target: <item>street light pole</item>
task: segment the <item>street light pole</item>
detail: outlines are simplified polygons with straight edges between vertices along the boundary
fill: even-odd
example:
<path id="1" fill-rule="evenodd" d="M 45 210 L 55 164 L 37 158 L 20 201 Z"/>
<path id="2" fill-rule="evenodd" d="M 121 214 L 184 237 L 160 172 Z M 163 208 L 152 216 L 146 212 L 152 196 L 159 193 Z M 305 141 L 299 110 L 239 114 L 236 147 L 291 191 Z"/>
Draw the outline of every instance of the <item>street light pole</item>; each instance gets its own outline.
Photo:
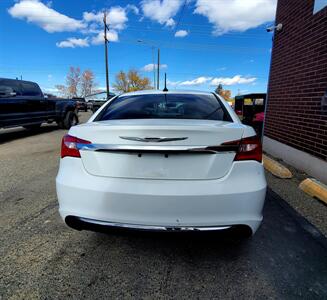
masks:
<path id="1" fill-rule="evenodd" d="M 142 43 L 151 46 L 152 50 L 152 54 L 153 68 L 153 86 L 155 90 L 156 86 L 158 90 L 160 85 L 159 79 L 160 81 L 160 49 L 148 43 L 147 42 L 140 39 L 138 39 L 137 42 L 140 43 Z M 157 60 L 157 65 L 155 65 L 154 53 L 154 49 L 157 48 L 158 55 Z M 157 83 L 155 76 L 156 70 L 157 68 Z"/>
<path id="2" fill-rule="evenodd" d="M 103 20 L 104 24 L 104 34 L 105 52 L 105 57 L 106 75 L 106 87 L 107 101 L 109 98 L 110 93 L 109 88 L 109 78 L 108 61 L 108 48 L 107 31 L 108 28 L 107 23 L 107 14 L 108 13 L 104 12 L 104 16 Z"/>
<path id="3" fill-rule="evenodd" d="M 155 49 L 153 45 L 151 48 L 152 48 L 152 56 L 153 72 L 153 89 L 157 88 L 156 87 L 156 78 L 155 63 L 155 52 L 154 54 Z"/>
<path id="4" fill-rule="evenodd" d="M 157 70 L 157 90 L 159 90 L 160 86 L 160 50 L 158 47 L 158 55 Z"/>

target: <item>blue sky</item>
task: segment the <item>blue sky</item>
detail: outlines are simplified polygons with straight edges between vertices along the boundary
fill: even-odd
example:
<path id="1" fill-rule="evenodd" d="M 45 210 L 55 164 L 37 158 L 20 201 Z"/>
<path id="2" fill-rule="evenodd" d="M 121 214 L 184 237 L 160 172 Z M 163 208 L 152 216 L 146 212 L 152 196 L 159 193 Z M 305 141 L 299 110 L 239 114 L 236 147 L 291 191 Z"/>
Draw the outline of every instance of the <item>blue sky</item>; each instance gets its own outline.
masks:
<path id="1" fill-rule="evenodd" d="M 105 86 L 104 52 L 102 40 L 101 22 L 103 10 L 108 11 L 110 27 L 109 61 L 110 83 L 114 81 L 115 74 L 120 70 L 137 69 L 152 80 L 152 48 L 160 47 L 162 68 L 161 79 L 166 71 L 170 89 L 190 89 L 213 90 L 218 83 L 222 83 L 225 89 L 231 89 L 234 94 L 252 92 L 265 92 L 268 78 L 272 41 L 272 35 L 266 32 L 265 27 L 273 22 L 275 14 L 276 0 L 148 0 L 141 1 L 125 0 L 83 0 L 55 0 L 51 1 L 31 0 L 14 1 L 10 0 L 0 0 L 0 77 L 16 78 L 22 75 L 24 79 L 38 82 L 44 91 L 54 92 L 55 85 L 65 83 L 65 77 L 69 66 L 78 66 L 82 69 L 90 69 L 94 71 L 99 88 Z"/>

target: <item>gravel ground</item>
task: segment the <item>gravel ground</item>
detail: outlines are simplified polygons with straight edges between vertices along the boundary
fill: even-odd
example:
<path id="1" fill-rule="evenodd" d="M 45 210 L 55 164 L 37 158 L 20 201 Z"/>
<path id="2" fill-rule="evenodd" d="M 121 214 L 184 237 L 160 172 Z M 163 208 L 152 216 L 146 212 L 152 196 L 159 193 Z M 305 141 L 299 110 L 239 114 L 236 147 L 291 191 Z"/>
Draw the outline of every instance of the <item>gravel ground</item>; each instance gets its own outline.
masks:
<path id="1" fill-rule="evenodd" d="M 283 200 L 270 190 L 268 190 L 264 214 L 264 221 L 256 235 L 246 241 L 237 235 L 229 233 L 194 235 L 169 235 L 113 232 L 109 234 L 75 231 L 67 227 L 59 217 L 54 181 L 58 168 L 61 137 L 67 132 L 51 125 L 42 127 L 38 133 L 32 133 L 18 128 L 0 132 L 0 222 L 1 229 L 0 242 L 0 299 L 175 299 L 327 299 L 327 265 L 326 246 L 317 235 L 314 228 L 308 230 L 301 226 L 298 218 L 286 208 Z M 82 120 L 86 119 L 88 115 L 82 114 Z"/>
<path id="2" fill-rule="evenodd" d="M 288 168 L 289 168 L 293 175 L 293 178 L 289 179 L 282 179 L 278 178 L 270 173 L 266 171 L 266 177 L 269 187 L 292 206 L 295 210 L 303 216 L 313 224 L 327 237 L 327 206 L 322 202 L 318 200 L 311 197 L 298 188 L 299 184 L 306 178 L 311 177 L 306 174 L 297 170 L 291 166 L 282 161 L 270 156 L 272 158 L 276 160 Z"/>

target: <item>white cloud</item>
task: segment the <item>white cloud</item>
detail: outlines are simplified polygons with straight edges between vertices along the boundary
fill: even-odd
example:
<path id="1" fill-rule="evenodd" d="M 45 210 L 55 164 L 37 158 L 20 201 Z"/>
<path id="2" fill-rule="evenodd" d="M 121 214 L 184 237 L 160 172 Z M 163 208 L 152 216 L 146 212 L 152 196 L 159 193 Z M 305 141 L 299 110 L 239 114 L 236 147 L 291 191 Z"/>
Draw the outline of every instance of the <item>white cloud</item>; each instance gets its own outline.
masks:
<path id="1" fill-rule="evenodd" d="M 43 87 L 41 88 L 43 92 L 48 93 L 54 94 L 59 93 L 59 90 L 57 88 L 49 87 Z"/>
<path id="2" fill-rule="evenodd" d="M 167 26 L 173 26 L 175 23 L 173 19 L 172 19 L 177 13 L 184 1 L 180 0 L 144 0 L 141 2 L 141 6 L 144 16 L 154 21 L 156 21 Z"/>
<path id="3" fill-rule="evenodd" d="M 108 40 L 112 42 L 119 42 L 119 37 L 118 33 L 126 28 L 126 24 L 128 21 L 127 12 L 131 11 L 137 14 L 139 13 L 138 8 L 134 5 L 127 5 L 125 8 L 118 6 L 111 7 L 107 12 L 107 19 L 108 25 L 110 30 L 108 31 L 107 36 Z M 84 12 L 83 17 L 84 21 L 88 23 L 89 26 L 85 33 L 93 33 L 98 34 L 91 38 L 91 44 L 96 45 L 102 44 L 104 41 L 103 33 L 102 29 L 99 28 L 103 26 L 103 20 L 104 14 L 103 10 L 98 12 Z"/>
<path id="4" fill-rule="evenodd" d="M 178 85 L 183 86 L 195 86 L 207 83 L 209 81 L 213 78 L 211 77 L 207 77 L 201 76 L 203 77 L 199 77 L 195 79 L 191 80 L 184 81 L 179 83 Z"/>
<path id="5" fill-rule="evenodd" d="M 228 86 L 239 84 L 246 84 L 253 83 L 258 79 L 255 77 L 243 77 L 240 75 L 236 75 L 233 77 L 221 77 L 212 79 L 212 80 L 210 83 L 211 86 L 216 86 L 220 84 Z"/>
<path id="6" fill-rule="evenodd" d="M 56 43 L 57 47 L 64 48 L 68 47 L 72 48 L 79 47 L 87 47 L 91 44 L 96 45 L 104 43 L 103 32 L 103 11 L 87 12 L 83 12 L 83 20 L 76 20 L 60 13 L 51 8 L 52 2 L 50 2 L 46 5 L 39 0 L 18 0 L 8 11 L 12 17 L 22 19 L 32 23 L 36 24 L 45 30 L 50 33 L 56 32 L 73 31 L 78 31 L 82 34 L 89 36 L 85 38 L 70 38 Z M 107 18 L 110 30 L 108 32 L 108 41 L 115 42 L 119 41 L 119 32 L 125 29 L 128 21 L 127 13 L 131 12 L 135 14 L 139 14 L 139 9 L 134 5 L 129 4 L 124 7 L 118 6 L 109 7 L 108 11 Z"/>
<path id="7" fill-rule="evenodd" d="M 121 7 L 117 6 L 119 7 L 111 7 L 109 11 L 107 17 L 109 25 L 110 28 L 114 29 L 121 30 L 125 28 L 125 24 L 128 20 L 125 9 Z"/>
<path id="8" fill-rule="evenodd" d="M 103 12 L 94 13 L 92 12 L 84 12 L 83 15 L 83 19 L 87 22 L 95 22 L 102 23 L 103 21 Z"/>
<path id="9" fill-rule="evenodd" d="M 108 11 L 107 16 L 107 20 L 108 24 L 111 29 L 120 30 L 124 29 L 128 20 L 126 9 L 119 6 L 114 6 L 116 7 L 111 7 Z M 103 23 L 104 11 L 100 11 L 96 13 L 92 12 L 84 12 L 83 15 L 83 19 L 87 22 L 92 22 Z"/>
<path id="10" fill-rule="evenodd" d="M 185 37 L 189 34 L 188 31 L 184 30 L 179 30 L 175 33 L 175 37 Z"/>
<path id="11" fill-rule="evenodd" d="M 99 31 L 97 35 L 92 38 L 91 42 L 93 45 L 97 45 L 105 43 L 104 42 L 104 35 L 103 31 Z M 111 42 L 118 42 L 119 40 L 118 34 L 115 30 L 111 30 L 107 32 L 107 39 Z"/>
<path id="12" fill-rule="evenodd" d="M 157 64 L 148 64 L 144 66 L 141 70 L 146 72 L 150 72 L 154 70 L 155 69 L 157 69 Z M 161 64 L 160 67 L 160 69 L 167 69 L 168 67 L 168 65 L 166 64 Z"/>
<path id="13" fill-rule="evenodd" d="M 175 26 L 175 22 L 174 19 L 170 18 L 166 21 L 165 25 L 168 27 L 174 27 Z"/>
<path id="14" fill-rule="evenodd" d="M 223 84 L 221 85 L 229 86 L 239 84 L 254 84 L 257 79 L 258 78 L 252 77 L 243 77 L 240 75 L 236 75 L 233 77 L 224 77 L 216 78 L 203 76 L 196 78 L 192 80 L 182 81 L 167 81 L 167 84 L 174 87 L 179 86 L 197 86 L 205 84 L 209 82 L 210 82 L 210 86 L 218 86 L 218 84 Z"/>
<path id="15" fill-rule="evenodd" d="M 139 14 L 139 10 L 135 5 L 129 4 L 126 6 L 126 10 L 128 11 L 132 11 L 134 14 L 138 15 Z"/>
<path id="16" fill-rule="evenodd" d="M 216 35 L 223 34 L 230 31 L 238 31 L 242 32 L 252 28 L 258 27 L 260 25 L 270 21 L 274 20 L 277 0 L 219 0 L 211 1 L 213 0 L 196 0 L 195 9 L 195 13 L 207 17 L 210 23 L 214 24 L 214 32 Z"/>
<path id="17" fill-rule="evenodd" d="M 83 39 L 79 38 L 67 38 L 69 39 L 56 43 L 56 46 L 60 48 L 68 48 L 85 47 L 89 47 L 89 45 L 88 38 Z"/>
<path id="18" fill-rule="evenodd" d="M 22 0 L 7 10 L 12 17 L 25 20 L 32 23 L 36 24 L 45 30 L 50 33 L 56 32 L 73 31 L 79 30 L 85 28 L 86 26 L 83 22 L 69 17 L 58 12 L 42 3 L 38 0 Z"/>
<path id="19" fill-rule="evenodd" d="M 167 85 L 170 86 L 176 87 L 177 86 L 182 82 L 178 81 L 173 81 L 167 80 Z"/>

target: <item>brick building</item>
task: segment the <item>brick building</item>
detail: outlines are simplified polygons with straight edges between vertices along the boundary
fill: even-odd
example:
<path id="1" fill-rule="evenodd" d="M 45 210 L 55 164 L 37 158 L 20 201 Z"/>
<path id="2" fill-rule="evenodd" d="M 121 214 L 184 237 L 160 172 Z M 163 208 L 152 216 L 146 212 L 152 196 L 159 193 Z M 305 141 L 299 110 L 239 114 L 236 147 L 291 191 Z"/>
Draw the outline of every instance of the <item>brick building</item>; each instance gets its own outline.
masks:
<path id="1" fill-rule="evenodd" d="M 280 31 L 275 30 L 269 83 L 264 138 L 264 149 L 275 156 L 281 158 L 290 164 L 327 183 L 327 0 L 278 0 L 276 23 L 284 25 Z"/>

